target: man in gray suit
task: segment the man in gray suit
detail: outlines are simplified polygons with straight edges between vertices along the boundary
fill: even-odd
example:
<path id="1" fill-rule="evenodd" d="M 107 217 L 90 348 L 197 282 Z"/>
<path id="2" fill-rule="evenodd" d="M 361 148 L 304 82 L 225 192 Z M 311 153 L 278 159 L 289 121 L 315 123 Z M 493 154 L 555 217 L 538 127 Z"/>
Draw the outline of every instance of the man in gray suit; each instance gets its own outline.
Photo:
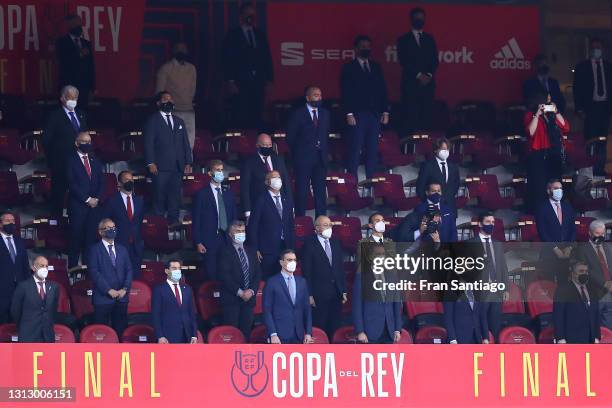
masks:
<path id="1" fill-rule="evenodd" d="M 59 294 L 59 289 L 56 283 L 46 280 L 48 273 L 48 261 L 44 256 L 39 256 L 34 259 L 31 268 L 34 273 L 32 278 L 19 282 L 12 299 L 11 310 L 12 319 L 16 322 L 18 330 L 18 341 L 24 343 L 55 343 L 54 318 L 58 306 Z"/>
<path id="2" fill-rule="evenodd" d="M 609 244 L 605 242 L 606 224 L 599 220 L 593 220 L 589 227 L 589 242 L 578 244 L 574 257 L 583 261 L 587 264 L 591 281 L 600 292 L 603 295 L 612 290 L 612 249 Z"/>
<path id="3" fill-rule="evenodd" d="M 153 203 L 154 212 L 159 215 L 163 215 L 166 209 L 169 223 L 174 226 L 178 225 L 179 210 L 181 198 L 181 187 L 183 174 L 190 174 L 192 170 L 192 154 L 184 121 L 177 116 L 173 115 L 174 105 L 172 95 L 165 90 L 157 94 L 156 103 L 159 111 L 152 114 L 147 120 L 144 127 L 145 160 L 148 169 L 153 177 L 154 198 Z"/>

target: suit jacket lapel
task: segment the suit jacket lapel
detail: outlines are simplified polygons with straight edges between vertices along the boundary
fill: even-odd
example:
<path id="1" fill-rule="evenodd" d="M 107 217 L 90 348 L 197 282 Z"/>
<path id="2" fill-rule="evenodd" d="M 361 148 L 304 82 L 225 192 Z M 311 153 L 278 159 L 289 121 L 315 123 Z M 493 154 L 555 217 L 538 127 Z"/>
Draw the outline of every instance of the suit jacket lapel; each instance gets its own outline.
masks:
<path id="1" fill-rule="evenodd" d="M 268 196 L 268 200 L 272 207 L 274 211 L 274 212 L 281 220 L 282 222 L 282 218 L 278 212 L 276 205 L 275 199 L 273 199 L 269 192 L 269 190 L 267 190 L 266 193 Z M 284 204 L 282 194 L 281 197 L 281 201 L 282 209 L 283 215 L 285 211 L 285 206 Z"/>
<path id="2" fill-rule="evenodd" d="M 294 305 L 290 295 L 286 281 L 284 277 L 282 273 L 282 272 L 278 274 L 278 278 L 285 294 L 290 304 Z M 297 298 L 297 280 L 296 282 L 296 300 Z M 295 278 L 294 276 L 294 280 L 295 282 Z"/>
<path id="3" fill-rule="evenodd" d="M 324 249 L 319 240 L 318 235 L 314 235 L 314 244 L 317 248 L 317 252 L 322 260 L 324 260 L 329 266 L 329 259 L 326 254 Z M 331 251 L 332 242 L 330 239 L 330 249 Z"/>

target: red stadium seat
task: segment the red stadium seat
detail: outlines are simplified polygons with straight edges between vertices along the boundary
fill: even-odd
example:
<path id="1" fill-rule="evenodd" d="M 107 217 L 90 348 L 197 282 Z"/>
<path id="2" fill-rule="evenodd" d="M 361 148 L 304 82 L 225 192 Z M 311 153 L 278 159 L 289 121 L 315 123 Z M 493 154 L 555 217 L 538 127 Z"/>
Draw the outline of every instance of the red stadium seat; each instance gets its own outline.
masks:
<path id="1" fill-rule="evenodd" d="M 0 342 L 5 343 L 18 342 L 17 326 L 13 323 L 9 323 L 0 325 Z"/>
<path id="2" fill-rule="evenodd" d="M 72 329 L 77 329 L 77 320 L 75 316 L 71 313 L 71 307 L 70 300 L 68 296 L 67 288 L 60 284 L 58 286 L 59 293 L 58 306 L 57 311 L 55 315 L 55 322 L 59 324 L 65 325 Z"/>
<path id="3" fill-rule="evenodd" d="M 156 261 L 143 261 L 141 265 L 140 275 L 140 280 L 148 284 L 152 288 L 159 284 L 164 283 L 167 278 L 165 271 L 165 266 L 164 262 Z"/>
<path id="4" fill-rule="evenodd" d="M 129 294 L 128 310 L 128 314 L 143 313 L 151 313 L 151 300 L 152 292 L 150 287 L 145 283 L 137 280 L 133 280 L 131 286 Z"/>
<path id="5" fill-rule="evenodd" d="M 195 196 L 195 194 L 210 183 L 210 178 L 208 174 L 198 173 L 194 173 L 183 176 L 182 189 L 182 194 L 184 198 L 189 199 L 188 202 Z"/>
<path id="6" fill-rule="evenodd" d="M 246 130 L 229 130 L 213 138 L 213 141 L 216 146 L 216 151 L 232 154 L 237 154 L 242 157 L 255 153 L 256 149 L 256 143 L 257 131 L 252 129 Z"/>
<path id="7" fill-rule="evenodd" d="M 199 313 L 203 320 L 207 321 L 220 316 L 222 312 L 222 309 L 220 301 L 221 293 L 221 283 L 216 281 L 210 281 L 204 283 L 199 287 L 198 292 L 197 307 L 198 305 Z"/>
<path id="8" fill-rule="evenodd" d="M 340 240 L 345 251 L 349 253 L 355 253 L 358 242 L 362 239 L 361 226 L 360 218 L 355 217 L 347 217 L 329 216 L 332 223 L 333 237 Z"/>
<path id="9" fill-rule="evenodd" d="M 510 326 L 502 329 L 499 335 L 499 344 L 535 344 L 535 337 L 531 331 L 523 327 L 517 326 Z"/>
<path id="10" fill-rule="evenodd" d="M 97 129 L 89 132 L 92 138 L 92 142 L 96 156 L 99 159 L 104 163 L 112 163 L 124 161 L 127 162 L 133 159 L 133 153 L 127 145 L 127 143 L 120 139 L 115 129 L 111 128 L 106 128 L 102 129 Z"/>
<path id="11" fill-rule="evenodd" d="M 261 280 L 256 294 L 255 295 L 255 305 L 253 311 L 253 312 L 255 316 L 260 315 L 263 313 L 263 289 L 265 285 L 265 281 Z"/>
<path id="12" fill-rule="evenodd" d="M 601 337 L 600 342 L 603 344 L 612 344 L 612 330 L 611 330 L 606 327 L 602 326 L 600 329 L 601 333 Z"/>
<path id="13" fill-rule="evenodd" d="M 512 282 L 508 282 L 507 287 L 507 291 L 509 294 L 509 298 L 502 303 L 502 313 L 507 314 L 525 314 L 525 306 L 523 301 L 522 294 L 521 290 L 519 286 Z"/>
<path id="14" fill-rule="evenodd" d="M 438 326 L 443 324 L 443 305 L 440 301 L 435 301 L 436 297 L 434 293 L 430 292 L 419 292 L 415 291 L 411 293 L 411 299 L 405 303 L 409 319 L 414 320 L 417 328 L 420 328 L 426 326 Z"/>
<path id="15" fill-rule="evenodd" d="M 360 210 L 370 206 L 373 202 L 373 197 L 362 197 L 359 192 L 359 188 L 354 175 L 349 173 L 328 172 L 327 177 L 327 191 L 330 204 L 334 204 L 348 215 L 351 211 Z"/>
<path id="16" fill-rule="evenodd" d="M 80 343 L 118 343 L 119 341 L 117 334 L 114 329 L 108 326 L 99 324 L 95 324 L 84 327 L 81 331 L 80 334 Z"/>
<path id="17" fill-rule="evenodd" d="M 146 175 L 138 174 L 134 174 L 133 178 L 134 184 L 134 193 L 139 196 L 143 197 L 145 202 L 151 202 L 153 195 L 152 179 L 147 177 Z"/>
<path id="18" fill-rule="evenodd" d="M 0 161 L 5 161 L 11 165 L 23 165 L 35 159 L 38 155 L 36 145 L 26 143 L 26 141 L 20 137 L 18 129 L 2 128 L 0 131 Z"/>
<path id="19" fill-rule="evenodd" d="M 104 173 L 103 184 L 103 188 L 101 196 L 101 201 L 104 202 L 114 195 L 117 191 L 117 187 L 118 183 L 117 180 L 117 176 L 113 173 Z"/>
<path id="20" fill-rule="evenodd" d="M 332 342 L 335 344 L 353 344 L 357 342 L 356 337 L 356 333 L 353 331 L 355 330 L 353 326 L 346 326 L 338 329 L 334 333 Z"/>
<path id="21" fill-rule="evenodd" d="M 536 217 L 524 215 L 519 217 L 518 224 L 519 229 L 520 233 L 520 241 L 525 242 L 540 242 L 539 234 L 538 233 L 535 218 Z"/>
<path id="22" fill-rule="evenodd" d="M 137 325 L 128 326 L 124 331 L 121 338 L 121 343 L 154 343 L 156 342 L 154 330 L 150 325 L 137 324 Z"/>
<path id="23" fill-rule="evenodd" d="M 194 142 L 193 153 L 193 159 L 195 164 L 203 168 L 207 167 L 209 161 L 213 159 L 226 160 L 227 154 L 215 150 L 211 133 L 207 130 L 197 129 Z"/>
<path id="24" fill-rule="evenodd" d="M 314 234 L 315 232 L 314 227 L 314 223 L 312 217 L 308 216 L 296 216 L 294 220 L 294 227 L 296 243 L 296 250 L 300 250 L 303 245 L 305 238 Z"/>
<path id="25" fill-rule="evenodd" d="M 261 324 L 263 325 L 258 325 L 253 328 L 250 335 L 249 342 L 253 344 L 264 344 L 268 343 L 267 329 L 266 329 L 265 325 Z"/>
<path id="26" fill-rule="evenodd" d="M 144 218 L 141 230 L 143 239 L 146 247 L 158 253 L 170 254 L 181 249 L 183 245 L 183 241 L 176 239 L 170 239 L 169 232 L 168 221 L 162 216 L 149 215 Z"/>
<path id="27" fill-rule="evenodd" d="M 381 157 L 381 162 L 385 167 L 390 168 L 401 166 L 405 166 L 413 162 L 414 162 L 414 155 L 403 153 L 400 144 L 399 138 L 396 132 L 392 130 L 386 130 L 382 132 L 378 142 L 379 153 Z"/>
<path id="28" fill-rule="evenodd" d="M 58 283 L 67 289 L 71 286 L 70 285 L 67 269 L 67 260 L 59 258 L 48 258 L 48 275 L 47 279 L 51 280 Z"/>
<path id="29" fill-rule="evenodd" d="M 16 173 L 11 171 L 0 171 L 0 205 L 8 207 L 20 206 L 24 201 L 24 197 L 20 193 L 20 191 Z"/>
<path id="30" fill-rule="evenodd" d="M 530 283 L 527 288 L 526 296 L 527 300 L 528 311 L 531 317 L 534 318 L 544 314 L 552 313 L 553 307 L 553 301 L 556 285 L 554 282 L 545 280 L 539 280 Z"/>
<path id="31" fill-rule="evenodd" d="M 589 242 L 589 227 L 592 221 L 593 221 L 597 218 L 591 217 L 576 217 L 575 221 L 576 229 L 576 240 L 580 242 Z"/>
<path id="32" fill-rule="evenodd" d="M 94 311 L 92 302 L 93 290 L 93 283 L 88 280 L 83 280 L 75 283 L 70 290 L 70 298 L 71 298 L 75 316 L 79 319 L 91 320 Z"/>
<path id="33" fill-rule="evenodd" d="M 440 326 L 426 326 L 419 329 L 416 334 L 414 342 L 416 344 L 439 344 L 446 343 L 447 339 L 447 333 L 446 329 Z"/>
<path id="34" fill-rule="evenodd" d="M 415 195 L 408 197 L 406 196 L 401 175 L 397 174 L 376 173 L 371 180 L 375 202 L 378 205 L 382 204 L 390 208 L 395 212 L 413 210 L 421 201 L 421 199 Z"/>
<path id="35" fill-rule="evenodd" d="M 538 343 L 541 344 L 551 344 L 555 343 L 554 330 L 553 326 L 550 326 L 543 328 L 540 332 L 538 336 Z"/>
<path id="36" fill-rule="evenodd" d="M 315 344 L 328 344 L 329 340 L 327 334 L 321 329 L 313 326 L 312 331 L 312 338 Z"/>
<path id="37" fill-rule="evenodd" d="M 75 336 L 72 330 L 68 327 L 64 325 L 60 324 L 54 324 L 55 338 L 55 343 L 75 343 L 76 341 Z"/>
<path id="38" fill-rule="evenodd" d="M 68 217 L 56 218 L 43 216 L 41 217 L 36 217 L 31 223 L 24 226 L 24 228 L 33 230 L 33 239 L 41 246 L 48 250 L 54 251 L 62 253 L 67 253 L 69 248 L 69 232 Z"/>
<path id="39" fill-rule="evenodd" d="M 445 136 L 443 132 L 437 132 L 432 132 L 411 134 L 404 137 L 399 141 L 402 145 L 402 149 L 405 154 L 410 155 L 414 158 L 414 162 L 411 164 L 418 165 L 432 156 L 432 144 L 437 139 Z"/>
<path id="40" fill-rule="evenodd" d="M 496 126 L 496 107 L 494 103 L 489 101 L 465 101 L 457 105 L 453 113 L 454 120 L 452 126 L 456 129 L 463 132 L 468 131 L 493 131 Z"/>
<path id="41" fill-rule="evenodd" d="M 477 199 L 477 205 L 490 210 L 509 209 L 513 207 L 514 203 L 514 198 L 510 197 L 502 197 L 500 191 L 496 175 L 488 174 L 481 174 L 466 177 L 466 185 L 471 199 Z"/>
<path id="42" fill-rule="evenodd" d="M 576 169 L 591 167 L 596 164 L 596 157 L 587 152 L 587 146 L 585 143 L 583 134 L 577 133 L 572 133 L 565 137 L 564 135 L 565 142 L 564 146 L 568 161 L 571 166 Z"/>
<path id="43" fill-rule="evenodd" d="M 197 343 L 200 344 L 204 344 L 204 339 L 202 334 L 199 329 L 198 331 L 197 329 Z"/>
<path id="44" fill-rule="evenodd" d="M 400 342 L 399 340 L 398 344 L 413 344 L 413 340 L 411 334 L 407 330 L 403 329 L 401 329 L 401 333 Z"/>
<path id="45" fill-rule="evenodd" d="M 241 177 L 239 172 L 230 172 L 227 177 L 227 181 L 229 185 L 229 189 L 232 191 L 237 202 L 237 204 L 239 204 L 240 198 L 240 191 L 241 193 L 240 185 L 240 181 Z"/>
<path id="46" fill-rule="evenodd" d="M 207 342 L 210 344 L 241 344 L 245 343 L 245 338 L 241 331 L 237 328 L 233 326 L 224 325 L 212 328 L 209 332 L 207 338 Z"/>

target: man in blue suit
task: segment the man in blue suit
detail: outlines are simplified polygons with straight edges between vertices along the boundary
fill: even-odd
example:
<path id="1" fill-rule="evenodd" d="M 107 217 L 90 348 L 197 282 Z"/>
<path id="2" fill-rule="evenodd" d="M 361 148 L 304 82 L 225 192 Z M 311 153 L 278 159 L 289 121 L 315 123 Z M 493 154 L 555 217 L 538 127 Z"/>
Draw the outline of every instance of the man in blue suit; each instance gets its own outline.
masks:
<path id="1" fill-rule="evenodd" d="M 76 151 L 68 158 L 67 167 L 67 175 L 69 194 L 68 211 L 70 227 L 70 247 L 67 267 L 71 268 L 77 265 L 80 257 L 83 263 L 87 263 L 87 250 L 95 241 L 96 222 L 99 218 L 99 202 L 103 187 L 103 175 L 101 163 L 91 155 L 92 150 L 91 137 L 88 132 L 80 132 L 76 140 Z"/>
<path id="2" fill-rule="evenodd" d="M 12 213 L 6 212 L 0 216 L 0 236 L 2 240 L 0 244 L 0 324 L 8 323 L 11 301 L 13 294 L 18 283 L 26 279 L 30 276 L 30 269 L 28 259 L 27 251 L 16 227 L 15 218 Z"/>
<path id="3" fill-rule="evenodd" d="M 303 277 L 294 275 L 297 265 L 297 258 L 294 250 L 288 249 L 280 254 L 279 261 L 281 268 L 281 272 L 268 279 L 263 292 L 263 310 L 264 320 L 271 343 L 276 344 L 283 344 L 312 343 L 312 320 L 307 283 Z"/>
<path id="4" fill-rule="evenodd" d="M 523 84 L 523 95 L 526 106 L 538 94 L 550 95 L 552 103 L 555 103 L 559 112 L 564 114 L 566 102 L 560 88 L 558 80 L 550 76 L 550 68 L 546 56 L 542 54 L 538 54 L 533 61 L 533 67 L 535 71 L 535 75 L 527 79 Z"/>
<path id="5" fill-rule="evenodd" d="M 485 314 L 482 309 L 480 302 L 476 300 L 473 290 L 458 290 L 446 293 L 444 299 L 444 320 L 447 333 L 447 338 L 450 344 L 489 344 L 489 332 L 487 320 Z"/>
<path id="6" fill-rule="evenodd" d="M 362 248 L 370 253 L 360 258 L 358 270 L 353 285 L 352 314 L 357 340 L 362 343 L 390 344 L 399 342 L 401 337 L 402 322 L 401 313 L 402 305 L 395 293 L 384 291 L 374 291 L 374 279 L 390 282 L 397 278 L 393 271 L 386 271 L 380 275 L 374 275 L 370 264 L 375 257 L 385 256 L 386 251 L 385 244 L 371 242 Z M 367 293 L 361 292 L 363 287 Z M 362 280 L 367 282 L 362 286 Z"/>
<path id="7" fill-rule="evenodd" d="M 367 178 L 371 178 L 376 170 L 378 159 L 378 141 L 381 130 L 381 125 L 387 125 L 389 121 L 389 107 L 385 79 L 380 65 L 370 59 L 372 42 L 368 36 L 360 35 L 355 38 L 354 43 L 356 58 L 352 61 L 344 64 L 341 74 L 342 107 L 346 115 L 346 119 L 351 140 L 347 170 L 356 176 L 362 149 L 365 155 L 365 170 Z"/>
<path id="8" fill-rule="evenodd" d="M 265 280 L 279 271 L 278 257 L 284 249 L 292 248 L 295 243 L 293 205 L 289 198 L 282 193 L 282 180 L 278 170 L 267 173 L 265 181 L 268 190 L 260 196 L 250 216 L 247 232 L 249 246 L 257 251 L 257 258 L 262 264 L 262 272 Z"/>
<path id="9" fill-rule="evenodd" d="M 330 112 L 322 107 L 322 94 L 320 88 L 313 86 L 308 86 L 305 91 L 306 104 L 298 108 L 291 114 L 287 126 L 287 141 L 292 155 L 295 177 L 295 212 L 297 216 L 305 215 L 308 189 L 312 186 L 316 216 L 326 215 L 326 171 L 328 159 L 328 139 L 330 127 Z"/>
<path id="10" fill-rule="evenodd" d="M 195 196 L 192 214 L 192 230 L 194 245 L 202 256 L 206 269 L 208 278 L 214 280 L 218 278 L 217 269 L 217 251 L 228 243 L 227 236 L 228 227 L 237 217 L 237 209 L 233 192 L 228 189 L 223 189 L 222 183 L 224 179 L 224 163 L 219 160 L 212 160 L 208 166 L 208 173 L 211 179 L 210 184 L 202 188 Z"/>
<path id="11" fill-rule="evenodd" d="M 181 266 L 181 262 L 177 260 L 170 260 L 167 264 L 165 271 L 168 277 L 167 281 L 155 287 L 152 294 L 152 319 L 156 337 L 159 344 L 178 343 L 189 343 L 193 344 L 197 343 L 197 324 L 195 310 L 194 296 L 190 287 L 180 283 L 182 277 Z"/>
<path id="12" fill-rule="evenodd" d="M 152 114 L 147 120 L 144 126 L 144 136 L 145 162 L 149 171 L 153 177 L 153 204 L 154 212 L 158 215 L 163 215 L 166 209 L 169 223 L 173 226 L 177 226 L 181 199 L 182 174 L 190 174 L 192 170 L 192 154 L 184 121 L 180 118 L 172 114 L 175 107 L 171 93 L 162 90 L 156 97 L 158 111 Z"/>
<path id="13" fill-rule="evenodd" d="M 119 244 L 125 247 L 128 251 L 132 265 L 133 279 L 139 279 L 140 275 L 141 263 L 144 246 L 144 242 L 141 236 L 141 230 L 144 214 L 144 202 L 142 197 L 135 196 L 134 191 L 134 186 L 133 175 L 131 171 L 121 171 L 118 176 L 118 192 L 106 201 L 103 208 L 103 218 L 111 218 L 117 227 L 117 236 L 115 240 Z"/>
<path id="14" fill-rule="evenodd" d="M 591 283 L 589 278 L 588 265 L 583 261 L 577 260 L 571 262 L 571 281 L 560 284 L 555 293 L 553 307 L 553 321 L 557 343 L 563 344 L 567 343 L 574 344 L 588 344 L 599 343 L 601 337 L 598 295 L 596 286 Z"/>
<path id="15" fill-rule="evenodd" d="M 127 249 L 115 242 L 117 231 L 115 224 L 110 218 L 100 220 L 98 231 L 102 240 L 90 248 L 89 254 L 88 275 L 93 283 L 93 293 L 94 319 L 97 324 L 109 325 L 114 328 L 119 337 L 127 326 L 127 312 L 129 297 L 129 293 L 132 281 L 132 266 Z"/>

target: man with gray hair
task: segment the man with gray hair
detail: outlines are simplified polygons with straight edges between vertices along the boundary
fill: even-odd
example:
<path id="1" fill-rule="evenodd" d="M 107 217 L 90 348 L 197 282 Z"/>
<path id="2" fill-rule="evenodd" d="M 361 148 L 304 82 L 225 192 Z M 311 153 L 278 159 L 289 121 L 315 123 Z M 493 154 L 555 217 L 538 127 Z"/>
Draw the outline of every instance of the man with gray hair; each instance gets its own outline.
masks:
<path id="1" fill-rule="evenodd" d="M 42 141 L 48 167 L 50 171 L 52 184 L 50 202 L 53 215 L 57 217 L 61 216 L 63 212 L 65 195 L 67 190 L 66 161 L 73 151 L 75 141 L 79 133 L 88 130 L 87 117 L 77 106 L 79 99 L 79 90 L 71 85 L 67 85 L 62 88 L 59 100 L 62 105 L 48 114 L 44 128 Z"/>
<path id="2" fill-rule="evenodd" d="M 196 128 L 195 123 L 195 116 L 193 102 L 196 91 L 196 86 L 197 72 L 195 66 L 191 63 L 187 61 L 188 57 L 188 46 L 183 42 L 179 42 L 174 45 L 173 50 L 173 58 L 161 66 L 157 73 L 156 88 L 156 92 L 168 91 L 172 94 L 175 104 L 174 114 L 184 120 L 191 149 L 194 147 L 195 133 Z"/>
<path id="3" fill-rule="evenodd" d="M 606 227 L 605 223 L 599 220 L 593 220 L 589 227 L 589 242 L 579 244 L 576 250 L 575 257 L 586 263 L 590 272 L 590 278 L 597 289 L 602 291 L 602 295 L 608 292 L 612 291 L 612 249 L 606 241 Z"/>

